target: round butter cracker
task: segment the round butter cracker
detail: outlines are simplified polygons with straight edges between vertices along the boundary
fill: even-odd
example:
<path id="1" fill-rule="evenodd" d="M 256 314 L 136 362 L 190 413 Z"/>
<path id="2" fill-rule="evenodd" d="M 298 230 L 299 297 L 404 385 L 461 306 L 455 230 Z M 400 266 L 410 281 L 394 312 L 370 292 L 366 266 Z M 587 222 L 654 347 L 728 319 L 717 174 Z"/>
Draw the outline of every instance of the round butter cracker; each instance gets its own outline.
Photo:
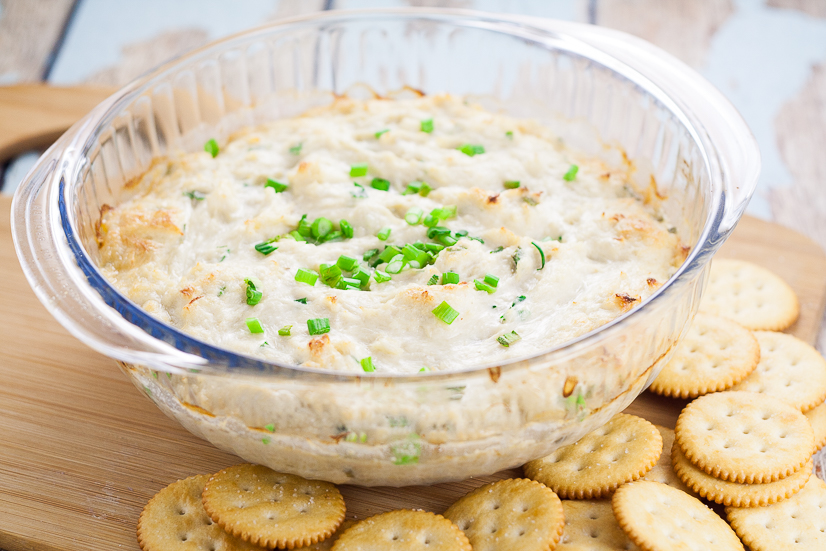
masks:
<path id="1" fill-rule="evenodd" d="M 565 499 L 594 499 L 608 495 L 621 485 L 641 478 L 655 465 L 662 451 L 662 439 L 658 430 L 650 423 L 642 418 L 626 414 L 618 414 L 605 425 L 591 432 L 574 444 L 562 447 L 545 457 L 530 462 L 523 466 L 526 476 L 544 484 Z"/>
<path id="2" fill-rule="evenodd" d="M 692 398 L 709 393 L 728 389 L 742 380 L 754 370 L 760 358 L 760 348 L 752 333 L 735 322 L 726 318 L 704 314 L 697 314 L 684 340 L 678 345 L 673 357 L 665 366 L 649 388 L 653 392 L 670 397 L 683 398 Z"/>
<path id="3" fill-rule="evenodd" d="M 740 538 L 753 551 L 810 551 L 826 549 L 826 483 L 812 475 L 804 488 L 789 499 L 766 507 L 750 508 L 726 507 L 726 514 L 729 522 Z"/>
<path id="4" fill-rule="evenodd" d="M 815 438 L 815 448 L 819 450 L 821 448 L 826 444 L 826 401 L 808 411 L 804 414 L 812 427 Z"/>
<path id="5" fill-rule="evenodd" d="M 711 266 L 709 282 L 700 304 L 700 312 L 731 318 L 747 329 L 756 330 L 780 331 L 789 327 L 796 321 L 799 314 L 799 303 L 796 295 L 788 284 L 772 272 L 749 262 L 731 259 L 715 258 Z"/>
<path id="6" fill-rule="evenodd" d="M 532 480 L 522 479 L 506 479 L 477 488 L 460 499 L 448 508 L 444 516 L 458 526 L 467 536 L 474 551 L 495 551 L 499 549 L 518 551 L 546 551 L 554 549 L 561 536 L 565 524 L 562 505 L 557 495 L 544 485 Z"/>
<path id="7" fill-rule="evenodd" d="M 662 483 L 692 495 L 694 494 L 690 488 L 681 480 L 674 470 L 672 463 L 672 458 L 671 453 L 675 437 L 673 430 L 659 425 L 655 425 L 661 436 L 663 443 L 663 449 L 659 459 L 652 469 L 642 479 Z"/>
<path id="8" fill-rule="evenodd" d="M 640 551 L 622 530 L 616 520 L 609 500 L 563 500 L 562 504 L 565 517 L 565 524 L 562 538 L 555 551 Z"/>
<path id="9" fill-rule="evenodd" d="M 760 360 L 755 370 L 732 389 L 765 394 L 782 400 L 805 412 L 822 403 L 826 397 L 826 361 L 815 348 L 797 338 L 788 334 L 766 331 L 754 332 L 760 347 Z"/>
<path id="10" fill-rule="evenodd" d="M 683 492 L 659 483 L 647 481 L 638 481 L 621 486 L 612 497 L 612 507 L 618 523 L 631 541 L 645 551 L 693 551 L 703 549 L 718 551 L 744 551 L 743 545 L 728 524 L 699 500 Z"/>
<path id="11" fill-rule="evenodd" d="M 140 516 L 137 529 L 137 538 L 142 551 L 260 551 L 261 548 L 228 534 L 216 523 L 209 518 L 202 505 L 201 493 L 210 475 L 197 475 L 176 482 L 163 489 L 148 502 Z"/>
<path id="12" fill-rule="evenodd" d="M 675 430 L 675 440 L 688 460 L 700 469 L 717 478 L 740 483 L 767 483 L 787 477 L 801 468 L 809 459 L 814 450 L 814 438 L 811 426 L 800 411 L 778 399 L 756 393 L 726 391 L 705 395 L 689 403 L 679 415 Z"/>
<path id="13" fill-rule="evenodd" d="M 203 506 L 210 518 L 236 537 L 263 547 L 289 549 L 315 544 L 331 536 L 344 520 L 345 508 L 343 497 L 334 485 L 326 482 L 307 480 L 294 475 L 279 473 L 261 465 L 243 464 L 225 469 L 212 476 L 206 484 L 202 496 Z"/>
<path id="14" fill-rule="evenodd" d="M 675 445 L 672 450 L 673 466 L 680 479 L 702 498 L 727 506 L 742 507 L 760 507 L 768 505 L 790 498 L 804 486 L 812 473 L 813 466 L 811 458 L 799 471 L 778 481 L 760 484 L 743 484 L 718 479 L 702 471 L 685 458 L 679 447 Z"/>
<path id="15" fill-rule="evenodd" d="M 457 526 L 443 516 L 424 511 L 396 510 L 374 516 L 357 523 L 342 534 L 332 547 L 332 551 L 472 551 L 468 538 Z"/>

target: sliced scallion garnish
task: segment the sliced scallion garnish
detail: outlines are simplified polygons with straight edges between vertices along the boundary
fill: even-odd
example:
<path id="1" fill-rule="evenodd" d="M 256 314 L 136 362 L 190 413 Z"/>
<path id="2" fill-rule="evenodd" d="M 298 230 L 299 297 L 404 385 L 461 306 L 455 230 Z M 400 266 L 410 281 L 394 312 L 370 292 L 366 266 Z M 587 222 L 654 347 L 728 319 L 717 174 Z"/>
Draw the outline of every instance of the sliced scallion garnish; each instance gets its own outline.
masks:
<path id="1" fill-rule="evenodd" d="M 324 217 L 319 217 L 314 220 L 311 226 L 312 236 L 320 240 L 327 236 L 333 230 L 333 226 L 332 222 L 328 219 Z"/>
<path id="2" fill-rule="evenodd" d="M 355 258 L 344 255 L 342 255 L 337 259 L 336 265 L 343 270 L 348 271 L 353 271 L 359 261 Z"/>
<path id="3" fill-rule="evenodd" d="M 379 139 L 381 136 L 389 131 L 389 129 L 382 129 L 384 130 L 376 131 L 374 135 L 376 139 Z"/>
<path id="4" fill-rule="evenodd" d="M 508 347 L 518 341 L 522 339 L 514 330 L 510 333 L 504 334 L 497 338 L 497 340 L 503 347 Z"/>
<path id="5" fill-rule="evenodd" d="M 263 295 L 261 291 L 256 289 L 254 282 L 249 279 L 245 279 L 246 287 L 246 301 L 248 305 L 253 306 L 257 305 L 260 301 Z"/>
<path id="6" fill-rule="evenodd" d="M 366 198 L 368 197 L 367 193 L 365 189 L 361 184 L 356 183 L 355 182 L 353 186 L 357 188 L 356 192 L 352 193 L 351 192 L 352 197 L 357 198 Z"/>
<path id="7" fill-rule="evenodd" d="M 268 178 L 264 188 L 274 188 L 275 193 L 279 193 L 283 192 L 287 190 L 289 186 L 287 185 Z"/>
<path id="8" fill-rule="evenodd" d="M 271 423 L 266 425 L 263 428 L 269 432 L 274 433 L 275 431 L 275 425 Z"/>
<path id="9" fill-rule="evenodd" d="M 339 224 L 342 232 L 343 236 L 349 239 L 354 236 L 354 229 L 352 225 L 346 220 L 342 219 Z"/>
<path id="10" fill-rule="evenodd" d="M 318 278 L 318 274 L 314 271 L 305 269 L 300 267 L 295 274 L 295 281 L 307 284 L 311 286 L 314 286 Z"/>
<path id="11" fill-rule="evenodd" d="M 389 228 L 384 228 L 377 233 L 377 236 L 379 240 L 385 241 L 388 239 L 391 233 L 391 228 L 387 227 Z"/>
<path id="12" fill-rule="evenodd" d="M 485 153 L 485 149 L 482 145 L 474 144 L 464 144 L 457 149 L 467 155 L 471 157 L 476 155 Z"/>
<path id="13" fill-rule="evenodd" d="M 246 318 L 246 324 L 250 332 L 254 334 L 263 333 L 265 332 L 260 322 L 257 318 Z"/>
<path id="14" fill-rule="evenodd" d="M 279 248 L 271 244 L 278 241 L 279 237 L 276 237 L 269 240 L 259 243 L 254 246 L 255 250 L 262 254 L 266 256 L 270 254 Z"/>
<path id="15" fill-rule="evenodd" d="M 364 372 L 375 372 L 375 368 L 373 364 L 372 359 L 371 357 L 368 357 L 361 360 L 360 361 L 361 366 Z"/>
<path id="16" fill-rule="evenodd" d="M 441 280 L 441 285 L 453 284 L 457 284 L 460 282 L 460 278 L 459 274 L 455 272 L 450 271 L 442 273 Z"/>
<path id="17" fill-rule="evenodd" d="M 403 269 L 405 264 L 405 260 L 404 255 L 396 255 L 388 264 L 385 270 L 388 274 L 396 274 L 400 273 Z"/>
<path id="18" fill-rule="evenodd" d="M 393 278 L 380 270 L 375 270 L 373 273 L 373 277 L 377 283 L 381 283 L 389 281 Z"/>
<path id="19" fill-rule="evenodd" d="M 431 119 L 422 120 L 420 123 L 420 130 L 423 132 L 428 133 L 432 133 L 434 126 L 432 117 Z"/>
<path id="20" fill-rule="evenodd" d="M 219 147 L 217 142 L 215 139 L 211 139 L 206 142 L 204 146 L 204 150 L 210 154 L 214 159 L 219 153 Z"/>
<path id="21" fill-rule="evenodd" d="M 421 221 L 423 214 L 423 210 L 419 207 L 411 207 L 407 212 L 405 216 L 405 221 L 410 225 L 417 225 Z"/>
<path id="22" fill-rule="evenodd" d="M 440 320 L 449 325 L 452 324 L 459 315 L 459 312 L 451 307 L 447 302 L 443 301 L 442 303 L 432 310 L 432 313 Z"/>
<path id="23" fill-rule="evenodd" d="M 366 262 L 370 260 L 371 258 L 379 253 L 379 249 L 370 249 L 364 253 L 363 256 L 363 260 Z"/>
<path id="24" fill-rule="evenodd" d="M 475 278 L 474 282 L 476 289 L 480 291 L 484 291 L 488 293 L 488 294 L 492 294 L 496 291 L 495 287 L 490 285 L 485 282 Z"/>
<path id="25" fill-rule="evenodd" d="M 520 181 L 505 181 L 503 185 L 505 189 L 516 189 L 520 187 Z"/>
<path id="26" fill-rule="evenodd" d="M 498 287 L 499 278 L 497 276 L 487 273 L 484 278 L 484 282 L 491 286 L 495 288 Z"/>
<path id="27" fill-rule="evenodd" d="M 281 336 L 291 336 L 291 331 L 292 325 L 288 325 L 284 326 L 278 330 L 278 334 Z"/>
<path id="28" fill-rule="evenodd" d="M 297 143 L 299 144 L 293 146 L 289 148 L 289 152 L 293 155 L 299 155 L 301 152 L 303 145 L 303 143 Z"/>
<path id="29" fill-rule="evenodd" d="M 513 139 L 513 132 L 511 131 L 507 131 L 505 134 L 508 139 Z"/>
<path id="30" fill-rule="evenodd" d="M 307 320 L 308 331 L 310 335 L 317 335 L 327 333 L 330 331 L 330 327 L 329 318 L 318 318 Z"/>
<path id="31" fill-rule="evenodd" d="M 193 200 L 203 201 L 206 197 L 206 194 L 200 191 L 196 190 L 188 191 L 183 192 L 183 194 Z"/>
<path id="32" fill-rule="evenodd" d="M 564 174 L 563 179 L 566 181 L 570 182 L 576 179 L 579 167 L 575 164 L 572 164 L 567 172 Z"/>
<path id="33" fill-rule="evenodd" d="M 429 214 L 441 220 L 446 220 L 455 217 L 457 214 L 457 207 L 454 205 L 449 205 L 434 209 Z"/>
<path id="34" fill-rule="evenodd" d="M 349 176 L 354 177 L 358 177 L 365 176 L 367 173 L 369 168 L 367 163 L 360 163 L 351 165 Z"/>
<path id="35" fill-rule="evenodd" d="M 438 274 L 433 274 L 429 279 L 427 283 L 427 285 L 434 285 L 438 284 L 439 278 Z"/>
<path id="36" fill-rule="evenodd" d="M 389 191 L 391 185 L 389 181 L 385 179 L 381 178 L 373 178 L 371 182 L 371 187 L 378 190 L 385 191 Z"/>
<path id="37" fill-rule="evenodd" d="M 544 268 L 546 262 L 545 255 L 544 251 L 542 249 L 537 243 L 533 242 L 530 243 L 539 251 L 539 252 L 541 260 L 541 266 L 536 270 L 540 270 Z"/>
<path id="38" fill-rule="evenodd" d="M 302 304 L 307 304 L 308 302 L 308 298 L 306 297 L 302 297 L 304 298 L 295 299 L 295 302 L 298 302 Z"/>

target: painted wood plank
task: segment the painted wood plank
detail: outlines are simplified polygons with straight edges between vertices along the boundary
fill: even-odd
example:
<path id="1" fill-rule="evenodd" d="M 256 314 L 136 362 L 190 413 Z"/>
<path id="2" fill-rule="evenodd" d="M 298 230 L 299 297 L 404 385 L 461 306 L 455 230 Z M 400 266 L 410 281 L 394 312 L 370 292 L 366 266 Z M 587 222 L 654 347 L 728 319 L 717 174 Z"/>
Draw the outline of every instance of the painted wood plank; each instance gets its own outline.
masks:
<path id="1" fill-rule="evenodd" d="M 53 49 L 59 37 L 72 8 L 73 0 L 5 0 L 0 6 L 0 73 L 0 84 L 10 84 L 20 82 L 36 82 L 41 80 Z"/>

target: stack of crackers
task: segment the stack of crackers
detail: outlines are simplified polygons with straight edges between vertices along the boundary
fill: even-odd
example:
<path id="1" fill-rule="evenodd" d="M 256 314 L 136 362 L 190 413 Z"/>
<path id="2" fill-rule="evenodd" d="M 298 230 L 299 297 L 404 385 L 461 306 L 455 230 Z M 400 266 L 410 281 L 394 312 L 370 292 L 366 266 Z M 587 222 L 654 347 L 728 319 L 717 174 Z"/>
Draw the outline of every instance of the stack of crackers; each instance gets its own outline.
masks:
<path id="1" fill-rule="evenodd" d="M 657 426 L 637 416 L 621 414 L 575 443 L 524 465 L 525 479 L 500 480 L 469 492 L 440 515 L 419 510 L 394 510 L 357 522 L 345 520 L 345 501 L 334 484 L 307 480 L 254 465 L 241 465 L 176 482 L 157 494 L 144 509 L 138 525 L 138 540 L 143 551 L 194 550 L 215 551 L 277 549 L 425 551 L 572 550 L 744 550 L 743 542 L 753 551 L 826 550 L 826 484 L 812 475 L 812 454 L 826 442 L 826 362 L 810 345 L 780 332 L 795 322 L 799 310 L 796 296 L 782 280 L 755 265 L 731 260 L 715 260 L 707 295 L 685 340 L 650 389 L 665 396 L 693 399 L 680 414 L 675 430 Z M 724 507 L 728 523 L 702 500 Z"/>

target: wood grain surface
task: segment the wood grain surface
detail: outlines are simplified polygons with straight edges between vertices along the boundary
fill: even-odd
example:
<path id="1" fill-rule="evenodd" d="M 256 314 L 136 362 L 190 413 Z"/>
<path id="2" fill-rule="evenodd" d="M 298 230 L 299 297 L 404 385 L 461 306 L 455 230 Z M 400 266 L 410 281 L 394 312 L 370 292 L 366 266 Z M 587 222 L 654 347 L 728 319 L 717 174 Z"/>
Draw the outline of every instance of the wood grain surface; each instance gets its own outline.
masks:
<path id="1" fill-rule="evenodd" d="M 177 479 L 199 473 L 209 473 L 239 462 L 239 458 L 222 452 L 191 435 L 163 414 L 119 372 L 115 362 L 87 348 L 68 334 L 45 310 L 28 286 L 14 254 L 9 227 L 10 198 L 0 197 L 0 339 L 0 490 L 0 548 L 10 551 L 109 551 L 113 549 L 136 550 L 135 527 L 142 507 L 157 491 Z M 826 257 L 814 243 L 793 231 L 751 218 L 744 219 L 722 251 L 725 256 L 748 259 L 776 271 L 794 287 L 802 299 L 802 316 L 791 332 L 812 341 L 826 300 Z M 426 487 L 374 488 L 342 487 L 350 518 L 362 518 L 378 512 L 401 507 L 417 507 L 440 512 L 467 491 L 495 479 L 522 475 L 517 469 L 459 482 Z M 628 410 L 661 424 L 672 426 L 683 402 L 642 395 Z"/>

